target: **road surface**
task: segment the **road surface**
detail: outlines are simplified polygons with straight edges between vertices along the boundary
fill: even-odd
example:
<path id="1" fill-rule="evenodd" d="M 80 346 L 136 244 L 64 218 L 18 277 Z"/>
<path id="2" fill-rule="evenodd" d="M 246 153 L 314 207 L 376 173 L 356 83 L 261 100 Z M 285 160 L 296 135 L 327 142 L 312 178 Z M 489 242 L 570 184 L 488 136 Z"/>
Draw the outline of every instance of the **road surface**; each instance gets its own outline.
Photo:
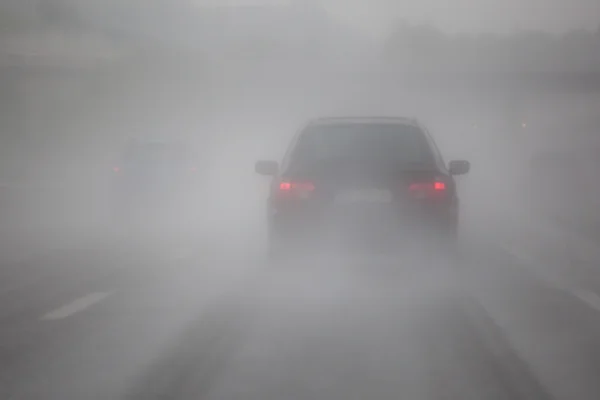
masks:
<path id="1" fill-rule="evenodd" d="M 288 265 L 266 266 L 258 256 L 226 248 L 147 243 L 128 244 L 98 240 L 5 262 L 0 273 L 0 399 L 204 399 L 208 400 L 361 399 L 462 399 L 548 399 L 583 400 L 600 398 L 600 299 L 593 288 L 580 288 L 574 283 L 556 284 L 502 247 L 493 244 L 471 243 L 456 266 L 442 262 L 427 266 L 410 259 L 296 260 Z"/>

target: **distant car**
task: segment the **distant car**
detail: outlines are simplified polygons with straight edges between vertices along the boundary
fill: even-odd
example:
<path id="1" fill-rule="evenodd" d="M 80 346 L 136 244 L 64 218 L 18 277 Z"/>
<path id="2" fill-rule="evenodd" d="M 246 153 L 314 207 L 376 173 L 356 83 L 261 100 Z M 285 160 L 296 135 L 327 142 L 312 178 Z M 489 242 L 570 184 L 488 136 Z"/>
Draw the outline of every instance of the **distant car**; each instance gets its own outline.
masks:
<path id="1" fill-rule="evenodd" d="M 191 211 L 190 207 L 199 207 L 199 204 L 195 204 L 200 188 L 199 182 L 198 159 L 188 144 L 184 143 L 164 141 L 132 140 L 124 148 L 113 168 L 112 175 L 112 203 L 114 215 L 118 222 L 127 222 L 134 218 L 150 220 L 154 217 L 163 216 L 167 218 L 178 216 L 185 216 L 187 212 Z"/>
<path id="2" fill-rule="evenodd" d="M 426 129 L 413 119 L 376 117 L 372 118 L 324 118 L 311 121 L 293 137 L 280 165 L 277 161 L 258 161 L 255 165 L 255 172 L 272 178 L 267 204 L 269 252 L 272 257 L 293 257 L 301 251 L 332 243 L 344 243 L 351 248 L 358 244 L 388 245 L 392 248 L 400 248 L 406 237 L 422 238 L 435 251 L 438 246 L 454 245 L 458 227 L 459 203 L 454 176 L 469 173 L 470 163 L 462 160 L 452 161 L 446 165 L 432 137 Z"/>

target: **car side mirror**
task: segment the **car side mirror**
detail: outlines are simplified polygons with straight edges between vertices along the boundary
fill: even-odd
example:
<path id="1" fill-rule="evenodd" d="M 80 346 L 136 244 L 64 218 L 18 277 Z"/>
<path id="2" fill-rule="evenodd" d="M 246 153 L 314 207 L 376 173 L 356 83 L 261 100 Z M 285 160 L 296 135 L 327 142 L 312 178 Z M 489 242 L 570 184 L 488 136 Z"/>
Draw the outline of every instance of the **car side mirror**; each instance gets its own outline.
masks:
<path id="1" fill-rule="evenodd" d="M 278 170 L 278 164 L 276 161 L 264 160 L 260 160 L 262 161 L 257 161 L 255 164 L 255 172 L 261 175 L 269 176 L 273 176 L 277 174 Z"/>
<path id="2" fill-rule="evenodd" d="M 468 161 L 464 160 L 454 160 L 449 162 L 449 171 L 451 175 L 462 175 L 467 174 L 470 170 L 470 164 Z"/>

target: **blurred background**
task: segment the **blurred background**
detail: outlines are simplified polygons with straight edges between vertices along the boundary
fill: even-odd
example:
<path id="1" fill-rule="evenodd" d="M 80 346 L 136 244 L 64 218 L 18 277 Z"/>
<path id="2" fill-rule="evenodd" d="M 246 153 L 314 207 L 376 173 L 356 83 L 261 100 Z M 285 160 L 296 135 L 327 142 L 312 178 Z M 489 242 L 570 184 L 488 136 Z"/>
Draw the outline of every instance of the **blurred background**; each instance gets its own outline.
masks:
<path id="1" fill-rule="evenodd" d="M 599 399 L 600 221 L 600 6 L 598 0 L 456 0 L 452 1 L 346 0 L 195 0 L 0 0 L 0 398 L 23 399 L 201 398 L 258 400 L 295 398 L 358 399 L 551 399 Z M 265 210 L 269 182 L 253 172 L 256 159 L 280 159 L 290 138 L 308 118 L 353 115 L 416 117 L 430 129 L 447 160 L 466 159 L 473 165 L 469 174 L 457 178 L 461 204 L 461 265 L 427 265 L 426 261 L 365 259 L 345 263 L 304 263 L 301 255 L 292 255 L 292 268 L 265 265 Z M 159 225 L 133 233 L 115 228 L 110 194 L 120 155 L 130 138 L 179 141 L 195 148 L 199 195 L 193 218 L 182 209 L 175 231 Z"/>
<path id="2" fill-rule="evenodd" d="M 9 249 L 14 243 L 32 246 L 35 238 L 53 240 L 96 230 L 103 218 L 106 188 L 114 157 L 129 137 L 183 137 L 198 143 L 214 184 L 231 188 L 231 179 L 252 189 L 257 181 L 249 175 L 252 161 L 259 156 L 279 157 L 290 135 L 306 118 L 323 115 L 358 114 L 417 116 L 432 129 L 448 158 L 463 156 L 473 161 L 473 174 L 462 190 L 468 191 L 469 215 L 474 222 L 490 217 L 496 229 L 509 237 L 524 231 L 518 223 L 543 233 L 564 231 L 598 241 L 599 219 L 598 171 L 600 167 L 600 31 L 593 1 L 572 7 L 519 8 L 516 4 L 495 5 L 457 4 L 449 11 L 442 6 L 378 3 L 367 6 L 358 2 L 314 1 L 266 2 L 143 1 L 4 0 L 0 6 L 0 222 Z M 223 214 L 243 213 L 234 205 Z"/>

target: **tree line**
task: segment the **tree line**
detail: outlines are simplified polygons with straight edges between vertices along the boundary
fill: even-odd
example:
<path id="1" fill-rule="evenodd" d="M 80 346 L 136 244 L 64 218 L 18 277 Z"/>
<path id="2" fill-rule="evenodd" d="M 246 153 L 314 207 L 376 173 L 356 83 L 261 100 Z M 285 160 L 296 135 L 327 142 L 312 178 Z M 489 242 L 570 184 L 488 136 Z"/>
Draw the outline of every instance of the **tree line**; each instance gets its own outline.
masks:
<path id="1" fill-rule="evenodd" d="M 391 35 L 387 38 L 384 49 L 384 57 L 386 61 L 400 68 L 425 71 L 470 71 L 513 72 L 600 72 L 600 27 L 595 31 L 580 29 L 560 34 L 529 30 L 519 30 L 509 34 L 445 34 L 434 27 L 427 25 L 413 25 L 402 22 L 397 25 Z"/>
<path id="2" fill-rule="evenodd" d="M 193 7 L 189 1 L 177 0 L 100 0 L 81 2 L 70 0 L 38 0 L 35 9 L 35 16 L 39 25 L 86 33 L 92 32 L 110 39 L 135 45 L 159 45 L 164 48 L 183 46 L 190 51 L 202 51 L 207 47 L 196 43 L 213 43 L 217 47 L 230 46 L 233 53 L 239 52 L 272 59 L 289 57 L 291 52 L 311 58 L 316 54 L 332 57 L 339 57 L 332 49 L 366 46 L 363 57 L 373 57 L 398 70 L 448 72 L 458 71 L 521 72 L 600 72 L 600 27 L 595 31 L 579 29 L 560 34 L 528 30 L 518 30 L 510 34 L 447 34 L 429 25 L 415 25 L 404 22 L 397 23 L 391 33 L 383 42 L 362 41 L 358 44 L 356 32 L 344 31 L 331 16 L 317 11 L 318 19 L 310 21 L 311 15 L 290 9 L 289 13 L 299 12 L 290 19 L 305 20 L 306 32 L 313 39 L 288 43 L 283 29 L 293 29 L 285 22 L 270 26 L 263 24 L 263 39 L 252 39 L 253 31 L 239 42 L 223 40 L 227 27 L 215 27 L 211 11 Z M 32 18 L 16 17 L 5 9 L 0 11 L 0 35 L 3 27 L 12 31 L 22 26 L 35 26 Z M 256 18 L 260 11 L 252 10 L 247 18 Z M 26 4 L 16 0 L 4 0 L 16 4 Z M 270 37 L 268 43 L 252 43 L 263 41 Z M 270 13 L 269 7 L 265 7 L 263 12 Z"/>

